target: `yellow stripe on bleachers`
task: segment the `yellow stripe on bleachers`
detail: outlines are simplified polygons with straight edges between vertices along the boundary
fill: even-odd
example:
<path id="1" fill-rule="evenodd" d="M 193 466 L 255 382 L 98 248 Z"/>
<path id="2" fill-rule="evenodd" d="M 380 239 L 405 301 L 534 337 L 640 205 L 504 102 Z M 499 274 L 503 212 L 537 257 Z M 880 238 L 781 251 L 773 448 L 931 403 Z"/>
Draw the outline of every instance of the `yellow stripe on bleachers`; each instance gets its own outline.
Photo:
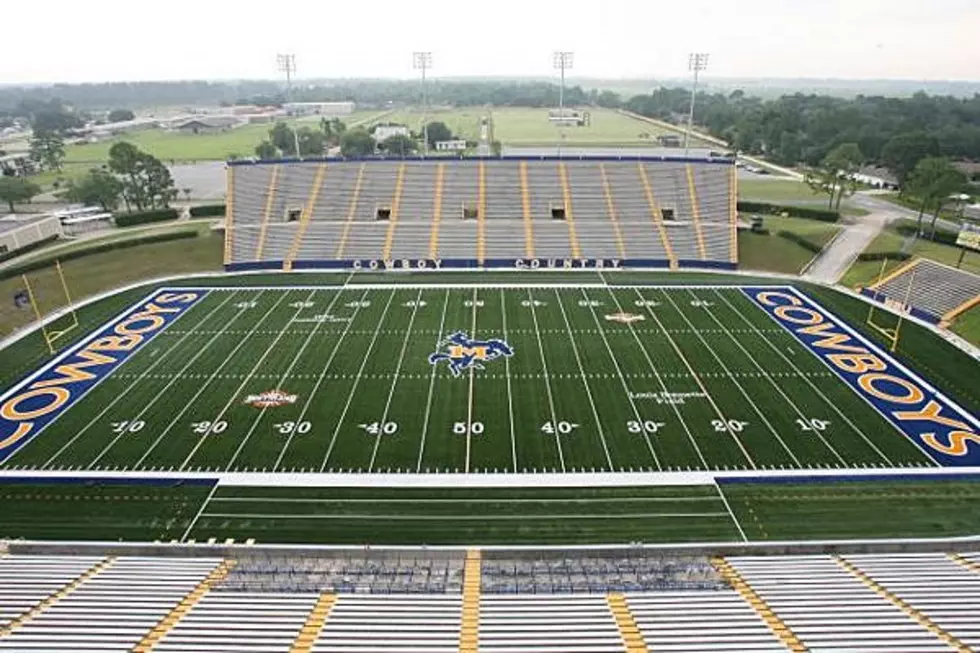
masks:
<path id="1" fill-rule="evenodd" d="M 678 267 L 677 260 L 673 252 L 663 220 L 659 206 L 654 196 L 652 186 L 647 175 L 645 168 L 642 162 L 638 162 L 637 165 L 638 172 L 647 200 L 652 220 L 657 229 L 666 253 L 671 270 Z"/>
<path id="2" fill-rule="evenodd" d="M 707 257 L 702 229 L 700 215 L 700 209 L 698 201 L 695 182 L 692 165 L 687 163 L 686 170 L 687 180 L 692 213 L 700 259 L 705 261 Z"/>
<path id="3" fill-rule="evenodd" d="M 291 271 L 293 263 L 297 254 L 304 235 L 310 221 L 315 210 L 316 204 L 323 185 L 323 180 L 326 173 L 327 167 L 325 163 L 321 163 L 318 167 L 313 183 L 307 203 L 301 215 L 300 223 L 283 266 L 284 271 Z"/>
<path id="4" fill-rule="evenodd" d="M 336 595 L 324 593 L 320 595 L 316 603 L 308 615 L 306 620 L 290 649 L 290 653 L 309 653 L 338 598 Z"/>
<path id="5" fill-rule="evenodd" d="M 625 260 L 627 256 L 626 254 L 625 245 L 618 220 L 615 204 L 612 195 L 611 187 L 609 183 L 604 163 L 600 162 L 600 173 L 607 209 L 607 213 L 612 223 L 617 246 L 617 250 L 621 259 Z"/>
<path id="6" fill-rule="evenodd" d="M 406 164 L 402 163 L 398 170 L 387 231 L 382 256 L 384 260 L 390 259 L 393 242 L 398 219 L 401 200 L 404 184 L 404 180 L 406 168 Z"/>
<path id="7" fill-rule="evenodd" d="M 559 175 L 562 188 L 565 214 L 565 220 L 568 228 L 570 245 L 574 259 L 581 259 L 581 254 L 574 218 L 574 213 L 572 205 L 572 200 L 568 178 L 566 164 L 563 162 L 559 162 Z"/>
<path id="8" fill-rule="evenodd" d="M 444 188 L 445 167 L 445 163 L 439 163 L 437 167 L 436 180 L 432 222 L 429 247 L 429 258 L 434 259 L 438 258 L 439 227 L 441 219 Z"/>
<path id="9" fill-rule="evenodd" d="M 836 556 L 835 559 L 838 565 L 847 571 L 880 596 L 899 608 L 911 618 L 929 631 L 946 644 L 961 653 L 971 653 L 972 649 L 963 642 L 941 627 L 930 618 L 884 587 L 855 565 L 841 556 Z"/>
<path id="10" fill-rule="evenodd" d="M 261 261 L 268 227 L 277 190 L 277 182 L 280 169 L 280 165 L 273 166 L 267 190 L 266 203 L 264 209 L 263 217 L 260 229 L 258 244 L 256 250 L 255 261 Z"/>
<path id="11" fill-rule="evenodd" d="M 481 590 L 481 552 L 477 549 L 471 549 L 467 551 L 464 567 L 462 612 L 460 630 L 459 653 L 477 653 L 479 646 L 480 602 Z"/>
<path id="12" fill-rule="evenodd" d="M 350 203 L 348 212 L 343 229 L 335 258 L 342 259 L 344 250 L 348 239 L 350 230 L 355 217 L 360 195 L 366 163 L 361 163 Z"/>
<path id="13" fill-rule="evenodd" d="M 941 324 L 947 324 L 960 315 L 968 311 L 979 304 L 980 304 L 980 295 L 976 296 L 944 314 L 941 320 Z"/>
<path id="14" fill-rule="evenodd" d="M 922 259 L 916 258 L 898 267 L 890 273 L 886 275 L 880 280 L 869 286 L 868 289 L 874 291 L 896 278 L 912 269 L 920 263 Z"/>
<path id="15" fill-rule="evenodd" d="M 234 178 L 233 167 L 226 164 L 226 186 L 227 190 L 225 220 L 224 265 L 231 263 L 232 257 L 233 219 Z"/>
<path id="16" fill-rule="evenodd" d="M 526 160 L 520 163 L 520 175 L 523 217 L 524 224 L 526 257 L 529 259 L 534 259 L 534 242 L 530 198 L 527 169 L 528 169 Z"/>
<path id="17" fill-rule="evenodd" d="M 649 649 L 641 632 L 638 627 L 624 595 L 617 593 L 610 593 L 607 597 L 608 606 L 615 620 L 626 649 L 626 653 L 648 653 Z"/>
<path id="18" fill-rule="evenodd" d="M 729 199 L 729 214 L 731 230 L 731 262 L 736 265 L 738 261 L 737 226 L 738 222 L 738 179 L 736 167 L 733 165 L 730 170 Z"/>
<path id="19" fill-rule="evenodd" d="M 486 194 L 485 162 L 480 161 L 478 167 L 478 195 L 477 218 L 477 258 L 481 265 L 485 258 L 485 216 Z"/>
<path id="20" fill-rule="evenodd" d="M 804 653 L 807 649 L 800 639 L 742 577 L 738 571 L 725 559 L 718 557 L 711 560 L 712 565 L 725 581 L 729 583 L 763 620 L 769 628 L 789 650 L 795 653 Z"/>

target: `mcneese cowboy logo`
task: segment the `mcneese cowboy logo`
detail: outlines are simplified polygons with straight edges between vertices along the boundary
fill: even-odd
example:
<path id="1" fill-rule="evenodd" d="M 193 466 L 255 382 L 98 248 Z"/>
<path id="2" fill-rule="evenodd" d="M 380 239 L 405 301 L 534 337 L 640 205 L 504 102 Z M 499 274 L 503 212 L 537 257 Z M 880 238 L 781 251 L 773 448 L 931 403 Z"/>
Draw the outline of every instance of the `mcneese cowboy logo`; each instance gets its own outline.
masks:
<path id="1" fill-rule="evenodd" d="M 258 408 L 263 408 L 278 407 L 289 404 L 294 404 L 299 396 L 293 394 L 289 394 L 279 389 L 267 391 L 256 395 L 248 395 L 245 399 L 243 403 Z"/>
<path id="2" fill-rule="evenodd" d="M 500 339 L 482 340 L 470 339 L 465 332 L 460 331 L 452 334 L 439 344 L 439 348 L 446 347 L 447 351 L 438 351 L 429 355 L 428 360 L 431 365 L 435 365 L 443 361 L 448 361 L 450 370 L 454 376 L 459 377 L 463 370 L 470 368 L 478 370 L 484 369 L 482 362 L 494 360 L 502 356 L 508 357 L 513 356 L 514 350 L 509 344 Z"/>

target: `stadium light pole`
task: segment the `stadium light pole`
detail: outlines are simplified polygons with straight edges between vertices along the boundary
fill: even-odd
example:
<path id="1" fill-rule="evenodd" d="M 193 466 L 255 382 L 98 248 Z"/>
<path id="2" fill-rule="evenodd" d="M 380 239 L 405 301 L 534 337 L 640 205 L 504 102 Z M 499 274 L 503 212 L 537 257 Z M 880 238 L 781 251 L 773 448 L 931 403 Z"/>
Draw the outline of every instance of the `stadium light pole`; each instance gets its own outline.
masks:
<path id="1" fill-rule="evenodd" d="M 287 96 L 287 100 L 292 100 L 292 78 L 296 71 L 296 65 L 295 54 L 278 53 L 277 56 L 277 67 L 279 71 L 284 73 L 286 77 Z M 294 144 L 297 159 L 300 157 L 300 152 L 298 134 L 297 130 L 293 128 Z"/>
<path id="2" fill-rule="evenodd" d="M 689 56 L 689 70 L 693 71 L 694 77 L 687 127 L 684 140 L 684 153 L 687 157 L 689 150 L 690 135 L 693 128 L 693 121 L 695 105 L 695 101 L 698 85 L 700 72 L 707 69 L 709 53 L 691 53 Z"/>
<path id="3" fill-rule="evenodd" d="M 429 147 L 428 141 L 427 114 L 426 71 L 432 67 L 432 52 L 428 51 L 415 51 L 413 54 L 413 68 L 421 71 L 421 89 L 422 111 L 423 133 L 423 153 L 427 156 Z"/>
<path id="4" fill-rule="evenodd" d="M 565 117 L 564 104 L 565 71 L 573 68 L 574 57 L 574 53 L 569 51 L 555 51 L 553 54 L 553 67 L 560 71 L 559 106 L 559 131 L 558 154 L 560 157 L 562 141 L 564 137 L 564 121 Z"/>

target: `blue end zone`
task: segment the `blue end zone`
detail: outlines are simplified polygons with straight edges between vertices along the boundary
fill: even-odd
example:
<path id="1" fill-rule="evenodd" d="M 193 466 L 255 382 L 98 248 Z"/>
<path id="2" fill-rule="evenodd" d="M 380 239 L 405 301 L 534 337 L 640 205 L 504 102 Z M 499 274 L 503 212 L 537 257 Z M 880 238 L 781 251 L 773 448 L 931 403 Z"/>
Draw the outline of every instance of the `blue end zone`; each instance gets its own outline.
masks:
<path id="1" fill-rule="evenodd" d="M 162 289 L 156 291 L 7 391 L 0 398 L 0 463 L 10 457 L 128 359 L 151 339 L 184 314 L 210 291 L 206 289 L 192 289 L 177 291 Z"/>
<path id="2" fill-rule="evenodd" d="M 532 270 L 582 269 L 597 270 L 644 269 L 670 269 L 670 262 L 665 259 L 593 259 L 549 258 L 487 259 L 482 261 L 473 259 L 348 259 L 299 260 L 293 262 L 292 269 L 297 270 L 342 270 L 346 271 L 431 270 L 451 269 L 456 270 L 501 269 Z M 225 271 L 282 271 L 284 261 L 251 261 L 226 264 Z M 723 261 L 679 260 L 677 268 L 695 270 L 737 270 L 737 264 Z"/>
<path id="3" fill-rule="evenodd" d="M 980 420 L 861 335 L 830 312 L 794 288 L 779 289 L 749 287 L 741 289 L 749 298 L 821 360 L 884 418 L 940 465 L 953 467 L 980 466 Z"/>

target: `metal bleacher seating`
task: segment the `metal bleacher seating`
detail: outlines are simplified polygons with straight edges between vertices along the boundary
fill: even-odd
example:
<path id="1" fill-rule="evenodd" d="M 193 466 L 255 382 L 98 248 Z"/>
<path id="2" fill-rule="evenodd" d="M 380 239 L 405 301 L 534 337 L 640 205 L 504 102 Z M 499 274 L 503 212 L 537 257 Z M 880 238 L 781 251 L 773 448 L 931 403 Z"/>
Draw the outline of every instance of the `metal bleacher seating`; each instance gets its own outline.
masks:
<path id="1" fill-rule="evenodd" d="M 318 267 L 352 261 L 436 259 L 465 262 L 469 265 L 501 265 L 517 259 L 616 259 L 666 267 L 732 267 L 737 259 L 734 238 L 734 169 L 727 160 L 589 159 L 496 159 L 324 160 L 230 164 L 231 203 L 226 264 L 233 268 Z"/>
<path id="2" fill-rule="evenodd" d="M 865 293 L 879 300 L 884 300 L 901 305 L 905 304 L 918 310 L 921 316 L 936 322 L 947 322 L 970 307 L 980 302 L 980 276 L 944 265 L 928 259 L 915 259 L 910 263 L 900 267 L 880 282 L 866 289 Z"/>
<path id="3" fill-rule="evenodd" d="M 310 556 L 267 554 L 253 547 L 239 560 L 187 557 L 99 557 L 0 555 L 0 651 L 40 652 L 297 653 L 611 653 L 615 652 L 758 653 L 774 651 L 907 653 L 980 650 L 980 553 L 943 553 L 742 556 L 719 558 L 659 554 L 651 551 L 490 551 L 324 550 Z"/>

